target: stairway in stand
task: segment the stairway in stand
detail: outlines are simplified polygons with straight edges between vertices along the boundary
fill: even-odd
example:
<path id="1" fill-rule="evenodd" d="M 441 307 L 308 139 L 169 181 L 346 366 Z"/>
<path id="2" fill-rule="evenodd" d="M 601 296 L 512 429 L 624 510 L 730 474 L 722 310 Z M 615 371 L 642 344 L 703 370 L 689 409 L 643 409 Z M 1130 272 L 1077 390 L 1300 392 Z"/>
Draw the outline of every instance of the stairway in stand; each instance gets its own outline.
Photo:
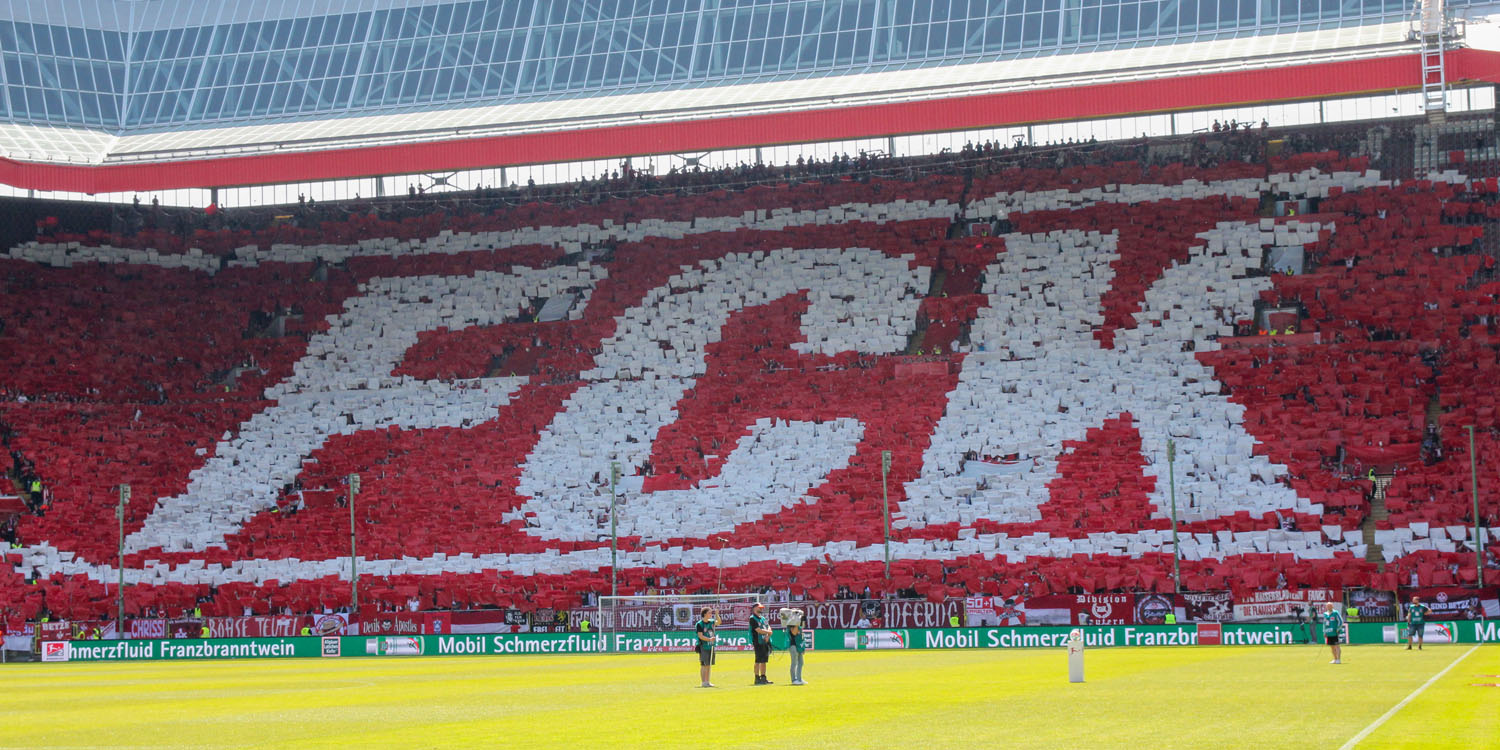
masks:
<path id="1" fill-rule="evenodd" d="M 1393 475 L 1375 475 L 1371 500 L 1371 512 L 1362 525 L 1363 541 L 1366 546 L 1366 560 L 1376 564 L 1383 572 L 1385 564 L 1382 547 L 1375 540 L 1375 531 L 1377 522 L 1386 520 L 1390 516 L 1386 506 L 1386 489 L 1393 479 Z"/>

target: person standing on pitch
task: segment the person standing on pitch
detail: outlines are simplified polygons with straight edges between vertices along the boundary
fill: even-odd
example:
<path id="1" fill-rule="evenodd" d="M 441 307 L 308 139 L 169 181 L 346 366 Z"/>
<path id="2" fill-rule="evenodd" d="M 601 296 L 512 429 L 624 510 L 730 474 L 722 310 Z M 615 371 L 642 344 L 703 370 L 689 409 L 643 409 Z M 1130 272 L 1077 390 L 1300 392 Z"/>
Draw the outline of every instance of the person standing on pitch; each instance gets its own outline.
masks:
<path id="1" fill-rule="evenodd" d="M 749 627 L 751 640 L 754 652 L 754 685 L 768 685 L 773 684 L 766 677 L 767 664 L 769 659 L 771 631 L 765 615 L 765 605 L 758 602 L 752 608 L 752 615 L 749 619 Z"/>
<path id="2" fill-rule="evenodd" d="M 1325 604 L 1322 618 L 1323 632 L 1326 642 L 1330 648 L 1333 658 L 1330 664 L 1341 664 L 1341 636 L 1344 625 L 1343 616 L 1338 612 L 1335 604 L 1331 602 Z"/>
<path id="3" fill-rule="evenodd" d="M 714 610 L 710 607 L 704 607 L 701 612 L 701 619 L 696 625 L 697 650 L 700 660 L 701 687 L 706 688 L 715 687 L 710 681 L 711 668 L 714 662 L 714 650 L 717 640 L 716 629 L 719 624 L 719 620 Z"/>
<path id="4" fill-rule="evenodd" d="M 1411 644 L 1415 640 L 1418 650 L 1422 650 L 1425 633 L 1425 617 L 1431 612 L 1430 608 L 1421 603 L 1420 596 L 1414 595 L 1407 607 L 1408 623 L 1408 641 L 1407 650 L 1411 650 Z"/>
<path id="5" fill-rule="evenodd" d="M 806 684 L 802 678 L 802 673 L 804 654 L 804 649 L 802 625 L 803 611 L 792 609 L 782 609 L 779 613 L 785 626 L 788 644 L 787 649 L 790 659 L 790 685 L 801 686 Z"/>

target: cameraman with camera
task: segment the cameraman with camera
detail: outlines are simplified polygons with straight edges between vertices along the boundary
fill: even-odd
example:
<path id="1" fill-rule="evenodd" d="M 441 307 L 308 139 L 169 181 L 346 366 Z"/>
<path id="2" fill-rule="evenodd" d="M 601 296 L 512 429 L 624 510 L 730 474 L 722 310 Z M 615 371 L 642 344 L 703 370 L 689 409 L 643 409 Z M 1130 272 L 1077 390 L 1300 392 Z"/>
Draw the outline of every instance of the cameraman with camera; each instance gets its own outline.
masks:
<path id="1" fill-rule="evenodd" d="M 787 649 L 790 656 L 790 669 L 791 685 L 799 686 L 807 684 L 802 678 L 802 672 L 804 653 L 804 649 L 802 625 L 804 614 L 802 610 L 784 609 L 779 610 L 778 614 L 786 630 L 788 643 Z"/>

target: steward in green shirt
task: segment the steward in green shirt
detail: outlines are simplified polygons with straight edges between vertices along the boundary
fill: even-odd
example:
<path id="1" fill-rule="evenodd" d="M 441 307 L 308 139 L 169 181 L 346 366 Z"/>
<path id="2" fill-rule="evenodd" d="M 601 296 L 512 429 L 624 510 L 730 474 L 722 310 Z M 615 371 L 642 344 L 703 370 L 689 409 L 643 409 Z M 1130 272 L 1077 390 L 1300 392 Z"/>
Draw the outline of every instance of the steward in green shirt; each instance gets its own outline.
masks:
<path id="1" fill-rule="evenodd" d="M 1414 595 L 1407 606 L 1408 626 L 1408 643 L 1407 650 L 1411 649 L 1412 641 L 1416 642 L 1418 650 L 1422 650 L 1425 632 L 1425 618 L 1431 612 L 1430 608 L 1421 603 L 1420 596 Z"/>
<path id="2" fill-rule="evenodd" d="M 714 662 L 714 648 L 717 640 L 716 629 L 719 624 L 719 620 L 712 607 L 704 607 L 701 612 L 701 617 L 695 628 L 696 645 L 695 650 L 699 653 L 700 663 L 700 672 L 703 688 L 714 687 L 710 681 L 711 668 Z"/>
<path id="3" fill-rule="evenodd" d="M 1331 650 L 1333 657 L 1331 664 L 1341 664 L 1341 636 L 1345 623 L 1343 615 L 1339 613 L 1334 603 L 1327 603 L 1321 618 L 1324 637 Z"/>

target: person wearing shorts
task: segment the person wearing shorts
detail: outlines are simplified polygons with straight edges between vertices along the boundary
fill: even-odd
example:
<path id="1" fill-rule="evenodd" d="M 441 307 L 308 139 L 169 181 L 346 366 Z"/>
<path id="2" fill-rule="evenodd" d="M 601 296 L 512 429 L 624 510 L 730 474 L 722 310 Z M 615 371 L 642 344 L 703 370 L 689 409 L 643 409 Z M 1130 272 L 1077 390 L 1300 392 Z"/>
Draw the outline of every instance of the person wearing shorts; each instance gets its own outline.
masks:
<path id="1" fill-rule="evenodd" d="M 766 672 L 769 658 L 771 630 L 765 616 L 765 605 L 758 602 L 752 607 L 752 615 L 749 620 L 750 635 L 755 657 L 754 668 L 754 685 L 768 685 L 773 684 L 767 679 Z"/>
<path id="2" fill-rule="evenodd" d="M 700 667 L 701 687 L 706 688 L 715 687 L 710 681 L 710 672 L 715 659 L 714 649 L 717 641 L 716 629 L 719 624 L 719 620 L 712 607 L 703 607 L 700 620 L 696 625 L 696 633 L 697 643 L 695 649 L 699 655 Z"/>
<path id="3" fill-rule="evenodd" d="M 1414 595 L 1407 607 L 1408 625 L 1408 641 L 1407 650 L 1411 650 L 1411 645 L 1413 641 L 1417 644 L 1417 650 L 1422 650 L 1425 632 L 1425 617 L 1431 612 L 1430 608 L 1423 604 L 1419 596 Z"/>
<path id="4" fill-rule="evenodd" d="M 1330 664 L 1341 664 L 1341 637 L 1344 625 L 1343 617 L 1337 610 L 1335 604 L 1330 602 L 1326 604 L 1321 618 L 1323 633 L 1327 644 L 1331 650 L 1333 658 Z"/>

